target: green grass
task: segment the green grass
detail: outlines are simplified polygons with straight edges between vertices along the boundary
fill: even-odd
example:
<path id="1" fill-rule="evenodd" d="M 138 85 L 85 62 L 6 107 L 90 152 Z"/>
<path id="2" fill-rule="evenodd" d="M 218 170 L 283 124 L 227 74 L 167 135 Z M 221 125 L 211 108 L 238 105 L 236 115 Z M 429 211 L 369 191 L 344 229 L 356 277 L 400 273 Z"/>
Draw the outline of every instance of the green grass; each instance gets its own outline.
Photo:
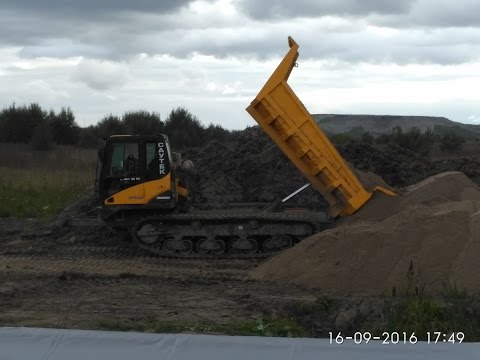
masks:
<path id="1" fill-rule="evenodd" d="M 420 340 L 424 340 L 428 331 L 432 332 L 437 331 L 448 332 L 451 325 L 448 320 L 448 317 L 443 306 L 435 298 L 422 295 L 402 295 L 397 299 L 391 299 L 388 305 L 387 316 L 387 332 L 405 332 L 410 333 L 414 332 Z"/>
<path id="2" fill-rule="evenodd" d="M 1 144 L 0 149 L 3 153 L 0 163 L 0 217 L 45 217 L 54 216 L 69 203 L 76 199 L 85 192 L 86 188 L 93 185 L 95 168 L 95 151 L 63 147 L 58 147 L 48 152 L 35 152 L 24 146 L 12 144 Z"/>
<path id="3" fill-rule="evenodd" d="M 301 337 L 306 335 L 305 330 L 293 319 L 282 317 L 274 317 L 272 318 L 261 319 L 254 321 L 247 321 L 240 323 L 233 324 L 231 327 L 226 329 L 226 333 L 232 335 L 251 335 L 273 337 Z"/>
<path id="4" fill-rule="evenodd" d="M 304 330 L 294 321 L 290 319 L 280 317 L 234 322 L 227 324 L 221 324 L 176 322 L 170 322 L 158 320 L 154 317 L 148 317 L 146 318 L 131 319 L 121 318 L 105 318 L 98 320 L 94 326 L 97 329 L 121 331 L 134 331 L 164 333 L 179 333 L 184 332 L 207 333 L 219 333 L 232 335 L 279 337 L 300 337 L 305 335 Z"/>
<path id="5" fill-rule="evenodd" d="M 408 284 L 407 288 L 385 300 L 386 307 L 385 314 L 387 322 L 387 331 L 415 333 L 419 340 L 426 340 L 427 332 L 440 332 L 445 333 L 464 332 L 466 341 L 478 341 L 480 337 L 480 294 L 469 293 L 466 289 L 460 288 L 455 284 L 445 281 L 440 296 L 427 295 L 424 286 L 414 287 L 413 263 L 411 263 L 408 275 Z"/>

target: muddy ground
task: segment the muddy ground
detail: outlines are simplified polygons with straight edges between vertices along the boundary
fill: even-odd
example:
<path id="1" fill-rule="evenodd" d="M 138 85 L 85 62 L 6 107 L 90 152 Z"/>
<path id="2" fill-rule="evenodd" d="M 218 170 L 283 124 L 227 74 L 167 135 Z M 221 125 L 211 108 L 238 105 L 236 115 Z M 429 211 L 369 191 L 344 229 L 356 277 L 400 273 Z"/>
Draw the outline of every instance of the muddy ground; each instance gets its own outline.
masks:
<path id="1" fill-rule="evenodd" d="M 317 290 L 253 281 L 247 276 L 247 272 L 259 264 L 259 260 L 188 260 L 162 259 L 143 252 L 129 242 L 103 228 L 69 230 L 69 237 L 57 237 L 49 225 L 36 220 L 20 219 L 0 219 L 0 326 L 21 326 L 94 329 L 145 329 L 138 324 L 155 322 L 157 331 L 185 331 L 235 333 L 249 324 L 276 319 L 289 319 L 300 326 L 303 336 L 327 336 L 332 329 L 356 330 L 368 320 L 380 319 L 382 300 L 373 298 L 331 298 Z"/>

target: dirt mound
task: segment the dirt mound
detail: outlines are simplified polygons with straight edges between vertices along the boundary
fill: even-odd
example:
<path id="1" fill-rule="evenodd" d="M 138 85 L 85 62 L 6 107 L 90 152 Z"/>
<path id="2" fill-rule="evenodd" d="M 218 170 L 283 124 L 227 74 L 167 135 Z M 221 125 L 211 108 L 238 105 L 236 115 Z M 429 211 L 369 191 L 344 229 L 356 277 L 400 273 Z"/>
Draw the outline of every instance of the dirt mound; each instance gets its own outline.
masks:
<path id="1" fill-rule="evenodd" d="M 394 199 L 378 193 L 359 213 L 342 220 L 336 228 L 315 235 L 268 261 L 252 271 L 251 276 L 256 279 L 280 281 L 325 289 L 337 293 L 380 294 L 393 288 L 405 288 L 409 281 L 409 267 L 413 264 L 414 286 L 426 286 L 427 291 L 438 291 L 446 281 L 474 290 L 480 290 L 480 274 L 476 271 L 480 252 L 480 189 L 462 173 L 450 172 L 436 175 L 406 189 L 402 196 Z"/>
<path id="2" fill-rule="evenodd" d="M 195 165 L 191 174 L 192 178 L 187 185 L 194 194 L 193 198 L 196 203 L 210 203 L 221 204 L 231 202 L 237 202 L 241 200 L 242 190 L 237 180 L 229 174 L 229 169 L 234 152 L 227 146 L 217 141 L 213 141 L 208 144 L 200 151 L 188 154 L 188 158 L 192 159 Z"/>
<path id="3" fill-rule="evenodd" d="M 469 157 L 459 157 L 461 158 L 438 160 L 434 162 L 438 172 L 451 171 L 458 171 L 462 172 L 478 184 L 480 184 L 480 162 L 478 159 Z"/>
<path id="4" fill-rule="evenodd" d="M 240 132 L 237 141 L 226 145 L 213 141 L 200 150 L 189 150 L 183 155 L 195 162 L 193 183 L 196 203 L 204 203 L 221 204 L 232 202 L 259 202 L 270 203 L 291 193 L 306 183 L 306 179 L 258 126 L 254 126 Z M 403 187 L 415 184 L 429 177 L 442 172 L 455 171 L 462 171 L 472 180 L 480 183 L 480 162 L 474 159 L 462 158 L 435 161 L 393 144 L 375 147 L 353 139 L 340 147 L 339 151 L 368 190 L 378 185 L 386 187 Z M 327 207 L 323 198 L 312 189 L 308 189 L 290 202 L 321 209 Z"/>
<path id="5" fill-rule="evenodd" d="M 214 206 L 234 202 L 252 202 L 269 203 L 287 196 L 308 182 L 304 177 L 270 139 L 257 126 L 242 131 L 235 143 L 224 145 L 218 142 L 212 142 L 199 151 L 189 151 L 184 154 L 184 158 L 190 158 L 195 164 L 193 175 L 194 199 L 197 204 L 209 203 Z M 326 206 L 324 199 L 310 188 L 291 200 L 292 203 L 299 203 L 317 208 L 321 208 Z"/>
<path id="6" fill-rule="evenodd" d="M 357 140 L 352 140 L 339 147 L 339 151 L 344 158 L 355 168 L 364 172 L 370 172 L 376 174 L 385 180 L 385 182 L 394 187 L 402 187 L 414 184 L 438 173 L 453 171 L 458 171 L 462 172 L 475 182 L 480 184 L 480 160 L 469 157 L 461 157 L 450 159 L 432 160 L 427 156 L 423 156 L 409 150 L 393 144 L 383 145 L 375 147 Z"/>
<path id="7" fill-rule="evenodd" d="M 396 187 L 402 187 L 416 183 L 430 176 L 440 172 L 435 165 L 427 157 L 423 157 L 409 150 L 393 145 L 386 145 L 381 149 L 372 146 L 358 141 L 352 140 L 339 148 L 339 151 L 345 159 L 349 161 L 356 169 L 366 172 L 371 172 L 380 176 L 389 184 Z M 442 170 L 447 172 L 447 169 Z"/>
<path id="8" fill-rule="evenodd" d="M 189 150 L 183 156 L 194 161 L 195 166 L 192 183 L 194 191 L 194 199 L 197 204 L 209 203 L 214 206 L 232 202 L 252 202 L 269 203 L 288 195 L 305 184 L 307 180 L 300 172 L 259 127 L 252 127 L 240 132 L 237 142 L 225 145 L 215 141 L 208 144 L 202 149 L 197 151 Z M 390 159 L 378 158 L 380 151 L 358 142 L 350 142 L 344 149 L 349 156 L 346 160 L 354 160 L 350 165 L 366 188 L 370 189 L 379 185 L 387 188 L 391 185 L 407 185 L 414 182 L 400 182 L 395 178 L 404 174 L 398 174 L 393 177 L 393 182 L 385 182 L 382 178 L 396 170 L 402 168 L 397 162 L 391 162 Z M 310 188 L 288 202 L 303 205 L 318 209 L 325 209 L 329 207 L 319 193 Z M 376 164 L 384 164 L 381 166 L 371 166 L 370 160 L 363 164 L 357 161 L 373 156 Z M 415 177 L 416 182 L 425 177 Z M 435 173 L 432 169 L 429 175 Z"/>

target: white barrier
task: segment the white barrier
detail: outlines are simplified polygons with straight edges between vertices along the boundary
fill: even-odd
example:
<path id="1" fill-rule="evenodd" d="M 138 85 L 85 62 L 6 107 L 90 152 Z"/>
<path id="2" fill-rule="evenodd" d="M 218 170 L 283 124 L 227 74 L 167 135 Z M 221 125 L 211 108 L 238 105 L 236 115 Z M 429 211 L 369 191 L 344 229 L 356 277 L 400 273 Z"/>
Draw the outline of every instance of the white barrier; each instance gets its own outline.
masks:
<path id="1" fill-rule="evenodd" d="M 480 343 L 447 344 L 443 343 L 429 344 L 422 342 L 410 344 L 383 345 L 378 341 L 372 341 L 367 344 L 356 344 L 352 342 L 346 342 L 340 345 L 330 343 L 329 339 L 300 339 L 234 336 L 196 335 L 184 334 L 160 334 L 53 329 L 23 328 L 0 328 L 0 360 L 119 360 L 148 360 L 152 359 L 181 360 L 193 359 L 198 360 L 224 359 L 233 360 L 267 359 L 278 360 L 290 360 L 311 359 L 317 360 L 330 359 L 334 360 L 365 359 L 371 360 L 402 359 L 414 360 L 419 359 L 480 359 Z"/>

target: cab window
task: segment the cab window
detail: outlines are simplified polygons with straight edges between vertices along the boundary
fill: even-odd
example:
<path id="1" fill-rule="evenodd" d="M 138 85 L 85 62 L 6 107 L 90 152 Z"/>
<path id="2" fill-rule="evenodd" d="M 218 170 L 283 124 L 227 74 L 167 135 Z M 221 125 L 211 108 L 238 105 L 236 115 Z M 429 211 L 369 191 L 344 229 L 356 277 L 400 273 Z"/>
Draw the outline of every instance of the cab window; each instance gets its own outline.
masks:
<path id="1" fill-rule="evenodd" d="M 124 176 L 138 176 L 139 172 L 138 161 L 139 159 L 138 144 L 134 143 L 115 143 L 112 154 L 112 159 L 109 174 L 111 176 L 117 177 Z"/>

